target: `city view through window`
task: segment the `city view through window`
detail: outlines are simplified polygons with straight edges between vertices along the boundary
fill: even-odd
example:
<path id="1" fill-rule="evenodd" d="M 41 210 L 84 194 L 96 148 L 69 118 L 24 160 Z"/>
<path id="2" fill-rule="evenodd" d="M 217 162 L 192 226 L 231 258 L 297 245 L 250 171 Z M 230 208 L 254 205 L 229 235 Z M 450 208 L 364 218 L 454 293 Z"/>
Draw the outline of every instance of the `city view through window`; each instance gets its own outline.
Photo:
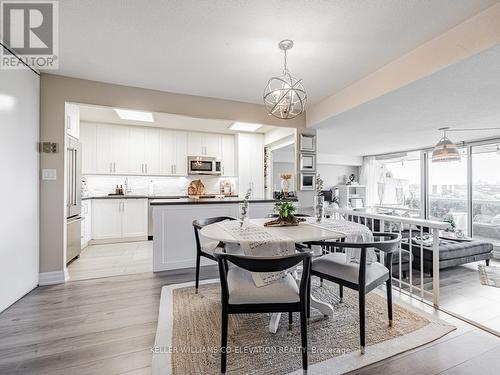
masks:
<path id="1" fill-rule="evenodd" d="M 429 159 L 427 167 L 428 219 L 451 222 L 456 231 L 462 231 L 464 235 L 471 236 L 477 239 L 487 240 L 500 246 L 500 147 L 497 143 L 472 147 L 471 162 L 471 188 L 472 192 L 471 213 L 468 212 L 468 179 L 467 162 L 469 156 L 465 147 L 460 150 L 462 157 L 461 161 L 434 163 Z M 424 216 L 421 198 L 421 152 L 412 152 L 398 159 L 380 160 L 381 172 L 378 181 L 374 181 L 369 184 L 378 194 L 377 206 L 397 208 L 409 216 Z M 469 233 L 469 222 L 472 222 L 472 233 Z"/>

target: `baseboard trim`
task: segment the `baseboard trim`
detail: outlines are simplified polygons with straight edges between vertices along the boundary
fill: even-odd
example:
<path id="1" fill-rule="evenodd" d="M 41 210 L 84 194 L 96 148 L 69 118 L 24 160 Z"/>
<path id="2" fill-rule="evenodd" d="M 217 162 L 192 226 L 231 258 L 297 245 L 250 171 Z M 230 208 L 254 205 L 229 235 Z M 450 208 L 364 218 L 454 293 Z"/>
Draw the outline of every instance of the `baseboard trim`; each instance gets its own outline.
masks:
<path id="1" fill-rule="evenodd" d="M 131 242 L 146 241 L 148 240 L 148 236 L 140 236 L 136 237 L 119 238 L 101 239 L 93 239 L 89 241 L 89 245 L 109 244 L 118 243 Z"/>
<path id="2" fill-rule="evenodd" d="M 41 286 L 52 285 L 64 283 L 69 279 L 69 275 L 67 269 L 66 267 L 64 271 L 59 271 L 47 272 L 39 273 L 39 280 L 38 285 Z"/>

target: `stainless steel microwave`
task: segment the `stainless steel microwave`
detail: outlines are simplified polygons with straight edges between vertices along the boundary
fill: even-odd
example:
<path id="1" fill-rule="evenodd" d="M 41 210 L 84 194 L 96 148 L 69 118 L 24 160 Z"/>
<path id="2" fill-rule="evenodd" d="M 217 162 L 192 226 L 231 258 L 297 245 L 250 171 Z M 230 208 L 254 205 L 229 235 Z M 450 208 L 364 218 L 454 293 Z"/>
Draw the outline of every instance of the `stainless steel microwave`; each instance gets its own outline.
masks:
<path id="1" fill-rule="evenodd" d="M 188 156 L 187 161 L 188 159 L 188 175 L 222 175 L 222 164 L 219 160 L 218 162 L 215 157 L 199 156 Z"/>

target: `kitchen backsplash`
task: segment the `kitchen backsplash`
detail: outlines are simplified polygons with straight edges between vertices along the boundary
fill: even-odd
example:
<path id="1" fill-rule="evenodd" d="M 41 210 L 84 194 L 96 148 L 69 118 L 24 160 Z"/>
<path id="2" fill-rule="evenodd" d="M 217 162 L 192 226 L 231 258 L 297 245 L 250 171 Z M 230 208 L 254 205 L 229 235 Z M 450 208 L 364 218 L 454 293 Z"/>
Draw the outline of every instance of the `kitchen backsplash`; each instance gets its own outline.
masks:
<path id="1" fill-rule="evenodd" d="M 206 194 L 219 194 L 220 190 L 220 182 L 228 180 L 234 187 L 233 194 L 237 194 L 237 178 L 226 177 L 204 176 L 172 177 L 150 176 L 119 176 L 115 175 L 111 176 L 107 175 L 83 175 L 87 180 L 87 190 L 90 196 L 99 196 L 106 195 L 114 192 L 116 185 L 124 185 L 127 177 L 130 191 L 132 191 L 128 194 L 149 195 L 150 180 L 153 184 L 153 195 L 187 195 L 187 187 L 192 180 L 201 179 L 205 187 Z"/>

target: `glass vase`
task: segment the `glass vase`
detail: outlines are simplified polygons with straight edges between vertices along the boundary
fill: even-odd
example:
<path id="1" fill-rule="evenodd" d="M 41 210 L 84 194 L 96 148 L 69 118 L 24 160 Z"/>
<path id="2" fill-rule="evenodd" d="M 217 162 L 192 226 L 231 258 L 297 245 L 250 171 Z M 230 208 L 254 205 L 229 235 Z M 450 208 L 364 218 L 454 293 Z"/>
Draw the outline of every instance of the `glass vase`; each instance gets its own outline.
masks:
<path id="1" fill-rule="evenodd" d="M 238 219 L 240 223 L 240 229 L 244 229 L 248 228 L 249 224 L 249 203 L 250 202 L 246 201 L 244 202 L 239 204 L 239 212 Z"/>
<path id="2" fill-rule="evenodd" d="M 314 210 L 315 218 L 317 223 L 321 223 L 323 221 L 324 215 L 324 196 L 314 196 Z"/>

